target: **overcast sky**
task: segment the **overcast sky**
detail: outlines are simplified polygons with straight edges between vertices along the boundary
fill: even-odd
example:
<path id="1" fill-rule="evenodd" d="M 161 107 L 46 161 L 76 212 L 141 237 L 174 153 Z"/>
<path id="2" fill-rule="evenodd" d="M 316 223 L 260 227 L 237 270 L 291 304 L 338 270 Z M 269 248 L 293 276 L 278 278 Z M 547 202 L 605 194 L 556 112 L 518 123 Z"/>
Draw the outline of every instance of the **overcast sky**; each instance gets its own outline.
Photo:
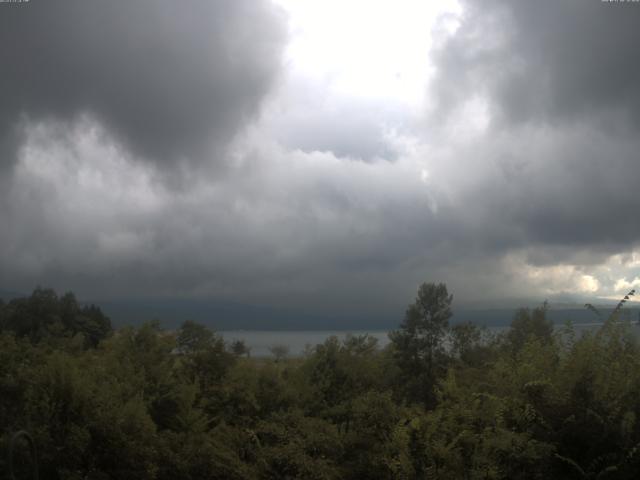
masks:
<path id="1" fill-rule="evenodd" d="M 0 290 L 27 291 L 40 284 L 94 299 L 126 297 L 193 297 L 344 313 L 399 309 L 411 301 L 421 281 L 445 281 L 457 302 L 497 303 L 522 299 L 562 301 L 593 297 L 619 297 L 640 283 L 640 3 L 587 0 L 426 2 L 422 0 L 312 1 L 215 0 L 171 1 L 32 0 L 25 3 L 0 3 Z"/>

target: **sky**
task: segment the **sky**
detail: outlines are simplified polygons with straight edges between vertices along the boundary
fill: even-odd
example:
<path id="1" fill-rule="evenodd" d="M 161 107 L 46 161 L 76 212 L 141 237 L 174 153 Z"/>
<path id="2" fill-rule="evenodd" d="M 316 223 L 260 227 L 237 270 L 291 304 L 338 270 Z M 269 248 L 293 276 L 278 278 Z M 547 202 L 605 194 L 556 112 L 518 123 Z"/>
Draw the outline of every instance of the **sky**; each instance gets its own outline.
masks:
<path id="1" fill-rule="evenodd" d="M 401 311 L 413 298 L 420 282 L 446 282 L 456 305 L 495 305 L 548 299 L 556 303 L 619 298 L 640 283 L 640 218 L 637 213 L 640 149 L 640 3 L 591 0 L 483 1 L 359 0 L 216 0 L 108 2 L 93 0 L 32 1 L 0 4 L 0 290 L 29 291 L 38 285 L 73 291 L 81 298 L 209 299 L 344 315 Z"/>

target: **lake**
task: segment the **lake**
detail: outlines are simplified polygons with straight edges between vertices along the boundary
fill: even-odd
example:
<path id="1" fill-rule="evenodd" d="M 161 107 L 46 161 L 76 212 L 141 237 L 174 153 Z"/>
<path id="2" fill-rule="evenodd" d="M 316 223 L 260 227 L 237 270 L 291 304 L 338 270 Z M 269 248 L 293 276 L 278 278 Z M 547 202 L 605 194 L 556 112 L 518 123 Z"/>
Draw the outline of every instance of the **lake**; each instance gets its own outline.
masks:
<path id="1" fill-rule="evenodd" d="M 379 347 L 384 347 L 389 343 L 388 330 L 373 330 L 369 331 L 363 330 L 354 331 L 336 330 L 322 330 L 308 331 L 302 330 L 296 331 L 292 330 L 280 331 L 237 330 L 218 331 L 228 343 L 234 340 L 243 340 L 251 350 L 251 355 L 257 357 L 271 356 L 269 348 L 276 345 L 283 345 L 288 347 L 290 356 L 301 356 L 308 345 L 313 346 L 322 343 L 331 336 L 336 336 L 342 340 L 348 335 L 362 335 L 367 334 L 377 339 Z M 577 336 L 581 335 L 583 332 L 593 330 L 602 325 L 601 323 L 576 323 L 573 325 Z M 495 334 L 505 331 L 509 327 L 499 326 L 487 327 L 488 331 Z M 640 326 L 633 324 L 632 329 L 636 334 L 640 334 Z M 563 324 L 556 324 L 556 328 L 562 328 Z"/>
<path id="2" fill-rule="evenodd" d="M 217 332 L 224 337 L 225 341 L 230 342 L 234 340 L 243 340 L 247 346 L 251 349 L 251 355 L 259 357 L 271 355 L 269 348 L 276 345 L 283 345 L 288 347 L 290 355 L 295 356 L 299 356 L 303 354 L 307 345 L 314 346 L 318 344 L 324 343 L 326 339 L 332 336 L 336 336 L 342 340 L 349 334 L 356 335 L 361 335 L 368 334 L 378 340 L 379 346 L 383 347 L 389 343 L 388 334 L 388 330 L 360 331 L 337 331 L 333 330 L 319 331 L 270 331 L 239 330 L 235 331 L 223 331 Z"/>

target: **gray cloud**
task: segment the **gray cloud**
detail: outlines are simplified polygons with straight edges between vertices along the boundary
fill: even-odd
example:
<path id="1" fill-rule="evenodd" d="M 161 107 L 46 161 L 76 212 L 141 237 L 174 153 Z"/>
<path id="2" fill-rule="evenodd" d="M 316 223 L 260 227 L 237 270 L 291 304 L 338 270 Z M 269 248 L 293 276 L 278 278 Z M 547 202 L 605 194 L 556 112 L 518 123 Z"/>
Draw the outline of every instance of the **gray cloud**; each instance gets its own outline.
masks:
<path id="1" fill-rule="evenodd" d="M 482 224 L 479 236 L 488 248 L 522 248 L 536 246 L 548 252 L 531 256 L 546 263 L 569 261 L 585 249 L 592 251 L 594 258 L 632 248 L 640 242 L 640 224 L 636 216 L 635 186 L 638 180 L 637 163 L 639 147 L 640 91 L 637 87 L 640 74 L 635 46 L 640 39 L 637 27 L 640 11 L 634 4 L 610 4 L 602 2 L 491 2 L 465 2 L 466 9 L 459 28 L 436 54 L 437 73 L 434 94 L 440 101 L 434 119 L 455 118 L 470 100 L 483 98 L 490 119 L 486 129 L 475 141 L 460 144 L 454 154 L 458 165 L 477 180 L 470 185 L 457 188 L 458 193 Z M 450 177 L 449 182 L 460 184 L 460 180 Z"/>
<path id="2" fill-rule="evenodd" d="M 11 176 L 1 176 L 0 214 L 7 229 L 0 229 L 0 284 L 12 289 L 28 289 L 38 282 L 73 289 L 87 296 L 148 295 L 212 296 L 246 302 L 296 306 L 322 311 L 400 312 L 421 280 L 447 281 L 458 301 L 528 296 L 543 298 L 570 290 L 582 281 L 582 293 L 591 291 L 594 278 L 613 285 L 623 274 L 622 262 L 609 272 L 610 255 L 627 253 L 640 245 L 640 223 L 636 216 L 637 153 L 640 149 L 634 44 L 638 36 L 630 27 L 640 8 L 583 2 L 467 2 L 461 25 L 435 52 L 435 77 L 427 96 L 439 104 L 418 134 L 411 113 L 387 104 L 344 98 L 304 98 L 315 90 L 283 81 L 274 104 L 255 115 L 279 72 L 282 31 L 280 16 L 261 3 L 229 2 L 192 3 L 193 11 L 165 2 L 154 8 L 143 2 L 125 8 L 103 3 L 65 3 L 61 10 L 31 1 L 24 10 L 10 10 L 16 24 L 2 19 L 1 41 L 30 27 L 44 33 L 26 39 L 23 57 L 1 43 L 0 59 L 16 67 L 0 80 L 5 142 L 11 132 L 20 150 Z M 177 190 L 157 180 L 157 168 L 182 155 L 195 155 L 208 140 L 220 148 L 213 159 L 227 165 L 223 175 L 198 170 L 194 161 L 180 164 L 189 187 Z M 51 25 L 41 26 L 46 19 L 19 13 L 46 7 Z M 398 132 L 395 139 L 385 137 L 386 123 Z M 72 6 L 78 25 L 69 19 Z"/>
<path id="3" fill-rule="evenodd" d="M 442 106 L 446 107 L 463 100 L 470 91 L 486 93 L 491 99 L 494 112 L 507 126 L 517 122 L 533 122 L 583 121 L 587 115 L 621 111 L 636 121 L 640 119 L 640 67 L 637 60 L 638 23 L 640 19 L 640 10 L 632 2 L 612 3 L 598 1 L 548 0 L 537 2 L 512 2 L 500 0 L 463 1 L 465 11 L 460 28 L 438 53 L 438 93 Z"/>
<path id="4" fill-rule="evenodd" d="M 179 194 L 154 182 L 152 173 L 103 142 L 90 125 L 62 140 L 58 134 L 52 138 L 49 125 L 29 134 L 27 151 L 17 169 L 12 188 L 6 195 L 7 222 L 13 229 L 1 232 L 0 283 L 27 289 L 35 277 L 41 283 L 60 285 L 94 297 L 117 295 L 211 295 L 240 301 L 287 304 L 320 309 L 379 309 L 384 298 L 397 307 L 398 292 L 418 281 L 425 255 L 435 259 L 435 248 L 443 240 L 437 230 L 430 190 L 412 170 L 397 171 L 394 163 L 382 162 L 373 165 L 335 157 L 329 153 L 290 152 L 263 138 L 242 140 L 236 153 L 246 164 L 230 172 L 223 183 L 204 181 Z M 366 302 L 372 291 L 376 291 L 377 301 Z"/>
<path id="5" fill-rule="evenodd" d="M 27 4 L 3 6 L 0 18 L 0 63 L 5 66 L 0 77 L 0 143 L 3 147 L 3 163 L 12 162 L 21 137 L 19 130 L 20 121 L 50 119 L 72 121 L 81 115 L 91 114 L 138 156 L 161 164 L 184 160 L 202 153 L 204 147 L 224 145 L 254 113 L 280 70 L 280 56 L 285 37 L 283 15 L 265 1 L 226 0 L 179 2 L 164 0 L 140 0 L 124 3 L 93 0 L 66 0 L 54 2 L 34 0 Z"/>

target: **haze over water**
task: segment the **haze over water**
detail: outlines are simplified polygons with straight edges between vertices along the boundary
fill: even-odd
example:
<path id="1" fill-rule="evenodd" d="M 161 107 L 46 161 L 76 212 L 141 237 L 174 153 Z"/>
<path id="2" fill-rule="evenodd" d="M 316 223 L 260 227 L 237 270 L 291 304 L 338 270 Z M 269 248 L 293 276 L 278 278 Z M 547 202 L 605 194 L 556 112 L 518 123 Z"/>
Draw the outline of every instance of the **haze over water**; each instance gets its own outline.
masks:
<path id="1" fill-rule="evenodd" d="M 235 340 L 243 340 L 250 349 L 252 357 L 264 357 L 271 356 L 270 348 L 274 346 L 288 346 L 290 356 L 301 356 L 310 348 L 322 343 L 330 337 L 335 335 L 342 341 L 349 335 L 357 336 L 366 334 L 375 338 L 378 342 L 378 346 L 382 348 L 389 344 L 388 330 L 358 331 L 330 330 L 308 331 L 268 331 L 246 330 L 229 330 L 217 332 L 228 342 Z M 577 337 L 588 331 L 596 331 L 603 323 L 592 323 L 581 323 L 573 324 L 574 330 Z M 496 335 L 505 331 L 509 327 L 501 326 L 486 327 L 490 334 Z M 640 335 L 640 326 L 635 323 L 631 325 L 632 330 L 636 335 Z M 556 330 L 562 330 L 564 325 L 556 324 Z"/>

